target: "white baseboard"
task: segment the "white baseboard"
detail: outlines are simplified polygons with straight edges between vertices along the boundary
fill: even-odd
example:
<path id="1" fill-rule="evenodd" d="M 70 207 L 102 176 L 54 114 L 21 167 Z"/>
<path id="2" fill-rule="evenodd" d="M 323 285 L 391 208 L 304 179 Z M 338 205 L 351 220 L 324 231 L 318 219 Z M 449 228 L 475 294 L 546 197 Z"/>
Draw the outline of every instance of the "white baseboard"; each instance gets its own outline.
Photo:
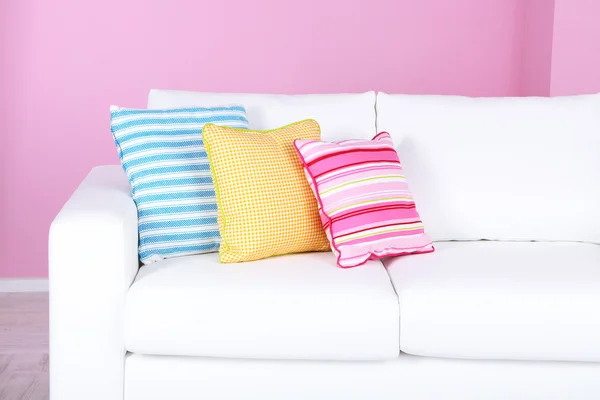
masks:
<path id="1" fill-rule="evenodd" d="M 47 278 L 20 278 L 16 279 L 0 279 L 0 293 L 21 292 L 48 292 L 49 289 L 48 280 Z"/>

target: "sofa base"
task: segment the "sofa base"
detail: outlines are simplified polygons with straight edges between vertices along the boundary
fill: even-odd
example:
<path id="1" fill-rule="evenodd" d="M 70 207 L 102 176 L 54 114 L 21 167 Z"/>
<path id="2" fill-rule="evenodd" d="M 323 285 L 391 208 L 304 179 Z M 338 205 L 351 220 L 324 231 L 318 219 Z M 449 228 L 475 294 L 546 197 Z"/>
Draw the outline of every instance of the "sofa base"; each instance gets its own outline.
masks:
<path id="1" fill-rule="evenodd" d="M 379 362 L 350 362 L 237 360 L 185 357 L 150 356 L 129 354 L 126 360 L 125 379 L 125 400 L 146 400 L 159 399 L 182 400 L 201 399 L 314 400 L 351 399 L 379 400 L 396 399 L 414 400 L 525 399 L 600 399 L 600 363 L 452 360 L 402 355 L 396 360 Z"/>

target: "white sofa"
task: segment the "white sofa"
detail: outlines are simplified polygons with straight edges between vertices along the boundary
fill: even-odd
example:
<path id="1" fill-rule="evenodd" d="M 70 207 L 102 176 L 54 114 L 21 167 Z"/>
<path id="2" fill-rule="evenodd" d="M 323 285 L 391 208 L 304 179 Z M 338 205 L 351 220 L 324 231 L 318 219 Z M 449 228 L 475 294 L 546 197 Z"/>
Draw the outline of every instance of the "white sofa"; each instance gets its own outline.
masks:
<path id="1" fill-rule="evenodd" d="M 427 231 L 437 246 L 434 253 L 370 262 L 358 268 L 340 269 L 331 253 L 296 254 L 240 264 L 219 264 L 217 253 L 171 259 L 138 268 L 136 210 L 121 166 L 94 167 L 55 219 L 50 230 L 50 388 L 52 400 L 251 399 L 269 400 L 294 399 L 600 399 L 600 96 L 481 99 L 445 96 L 416 96 L 367 93 L 340 95 L 297 95 L 215 94 L 152 90 L 149 97 L 149 108 L 240 103 L 247 107 L 251 129 L 271 129 L 303 118 L 315 118 L 321 125 L 324 140 L 372 136 L 379 131 L 391 132 Z"/>

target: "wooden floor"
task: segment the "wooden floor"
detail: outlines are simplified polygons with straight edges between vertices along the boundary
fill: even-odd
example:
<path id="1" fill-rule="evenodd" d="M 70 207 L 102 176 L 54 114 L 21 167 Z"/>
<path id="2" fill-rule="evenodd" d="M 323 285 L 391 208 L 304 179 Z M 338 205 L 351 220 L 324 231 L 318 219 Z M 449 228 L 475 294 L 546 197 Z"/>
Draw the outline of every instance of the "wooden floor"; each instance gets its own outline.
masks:
<path id="1" fill-rule="evenodd" d="M 0 293 L 0 400 L 36 400 L 49 399 L 48 366 L 48 293 Z"/>

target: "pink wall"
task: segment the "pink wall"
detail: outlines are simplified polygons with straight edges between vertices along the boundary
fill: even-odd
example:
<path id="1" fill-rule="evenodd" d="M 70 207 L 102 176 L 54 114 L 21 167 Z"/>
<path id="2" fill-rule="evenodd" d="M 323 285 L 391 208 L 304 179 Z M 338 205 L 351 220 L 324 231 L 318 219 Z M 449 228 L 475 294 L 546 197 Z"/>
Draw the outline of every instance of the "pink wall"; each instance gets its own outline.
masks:
<path id="1" fill-rule="evenodd" d="M 600 92 L 600 0 L 556 0 L 556 9 L 554 23 L 554 32 L 552 62 L 551 96 Z"/>
<path id="2" fill-rule="evenodd" d="M 521 95 L 528 96 L 549 96 L 550 94 L 554 20 L 555 0 L 525 0 L 523 4 L 524 19 L 523 21 L 522 48 L 522 64 L 521 87 Z"/>
<path id="3" fill-rule="evenodd" d="M 47 230 L 54 216 L 92 166 L 118 162 L 108 127 L 108 105 L 115 104 L 131 107 L 144 107 L 148 90 L 153 87 L 192 90 L 289 93 L 382 91 L 412 93 L 434 93 L 494 96 L 522 94 L 524 13 L 522 0 L 372 0 L 342 1 L 306 0 L 298 3 L 275 0 L 170 1 L 108 0 L 97 2 L 70 0 L 3 0 L 0 4 L 2 19 L 2 74 L 0 108 L 2 116 L 0 232 L 1 256 L 0 277 L 47 276 Z"/>

